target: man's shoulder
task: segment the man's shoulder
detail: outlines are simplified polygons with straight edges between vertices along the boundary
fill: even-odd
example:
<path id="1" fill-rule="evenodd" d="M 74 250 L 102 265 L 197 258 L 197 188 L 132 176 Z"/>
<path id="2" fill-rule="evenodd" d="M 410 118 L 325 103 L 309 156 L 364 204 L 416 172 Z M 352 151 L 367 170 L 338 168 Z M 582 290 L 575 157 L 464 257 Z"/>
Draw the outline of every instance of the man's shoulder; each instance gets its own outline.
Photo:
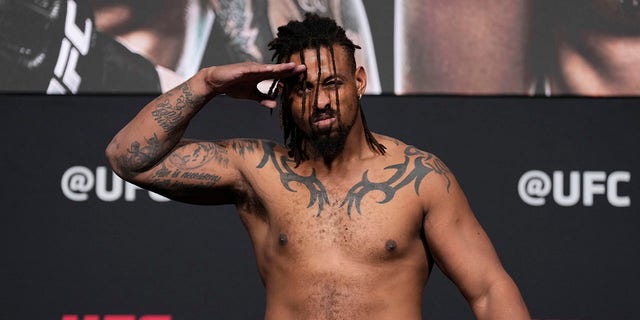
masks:
<path id="1" fill-rule="evenodd" d="M 398 150 L 403 150 L 407 145 L 407 144 L 399 139 L 381 134 L 377 133 L 374 133 L 374 136 L 377 141 L 384 146 L 387 151 L 387 152 L 394 153 Z"/>
<path id="2" fill-rule="evenodd" d="M 395 138 L 382 135 L 376 135 L 376 139 L 386 147 L 387 152 L 385 161 L 387 168 L 392 168 L 406 172 L 407 176 L 417 180 L 418 185 L 442 186 L 444 190 L 449 191 L 453 183 L 455 183 L 453 173 L 441 159 L 433 153 L 424 149 L 401 141 Z"/>
<path id="3" fill-rule="evenodd" d="M 281 144 L 271 140 L 266 139 L 254 138 L 231 138 L 233 139 L 228 139 L 221 142 L 223 144 L 230 150 L 243 157 L 252 154 L 257 153 L 262 156 L 266 152 L 286 153 L 286 148 Z"/>
<path id="4" fill-rule="evenodd" d="M 387 152 L 391 157 L 416 157 L 416 156 L 430 160 L 431 159 L 437 158 L 434 154 L 422 148 L 404 142 L 396 138 L 383 135 L 379 134 L 374 135 L 379 142 L 384 145 Z"/>
<path id="5" fill-rule="evenodd" d="M 231 138 L 219 142 L 226 150 L 227 155 L 236 165 L 240 170 L 247 170 L 260 169 L 267 163 L 273 161 L 277 162 L 284 157 L 288 159 L 288 149 L 280 143 L 268 139 L 250 138 Z"/>

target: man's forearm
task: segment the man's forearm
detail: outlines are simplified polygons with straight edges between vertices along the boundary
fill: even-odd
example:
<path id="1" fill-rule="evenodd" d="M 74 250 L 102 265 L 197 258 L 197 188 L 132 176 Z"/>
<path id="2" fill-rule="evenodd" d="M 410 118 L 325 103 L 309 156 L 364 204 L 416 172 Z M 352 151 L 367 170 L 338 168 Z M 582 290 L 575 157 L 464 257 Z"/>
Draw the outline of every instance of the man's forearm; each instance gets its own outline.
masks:
<path id="1" fill-rule="evenodd" d="M 106 155 L 113 170 L 121 176 L 130 180 L 155 166 L 170 152 L 178 145 L 190 121 L 195 115 L 210 99 L 219 94 L 225 94 L 233 98 L 254 100 L 269 108 L 274 108 L 276 104 L 275 97 L 259 92 L 256 85 L 262 80 L 286 78 L 297 75 L 305 71 L 306 66 L 293 63 L 286 63 L 270 65 L 247 62 L 225 66 L 214 66 L 202 69 L 190 79 L 181 85 L 155 99 L 142 109 L 113 139 L 107 148 Z"/>
<path id="2" fill-rule="evenodd" d="M 207 86 L 200 73 L 177 87 L 158 97 L 145 106 L 134 119 L 125 126 L 113 139 L 107 148 L 106 155 L 113 169 L 122 176 L 129 177 L 147 169 L 159 162 L 166 154 L 176 146 L 181 139 L 190 121 L 195 115 L 213 95 Z"/>

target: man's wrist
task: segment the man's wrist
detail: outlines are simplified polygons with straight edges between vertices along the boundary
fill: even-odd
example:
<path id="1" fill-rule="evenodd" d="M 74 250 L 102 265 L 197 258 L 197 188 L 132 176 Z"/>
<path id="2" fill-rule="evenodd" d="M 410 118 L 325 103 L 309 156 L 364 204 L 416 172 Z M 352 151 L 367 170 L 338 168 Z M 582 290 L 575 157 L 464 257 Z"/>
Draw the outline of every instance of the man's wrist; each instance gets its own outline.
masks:
<path id="1" fill-rule="evenodd" d="M 194 92 L 206 98 L 206 100 L 212 99 L 216 96 L 221 94 L 221 92 L 217 92 L 212 84 L 207 81 L 207 74 L 210 73 L 212 68 L 217 68 L 214 66 L 210 66 L 212 67 L 203 68 L 198 71 L 189 81 L 191 82 L 190 85 L 193 88 Z"/>

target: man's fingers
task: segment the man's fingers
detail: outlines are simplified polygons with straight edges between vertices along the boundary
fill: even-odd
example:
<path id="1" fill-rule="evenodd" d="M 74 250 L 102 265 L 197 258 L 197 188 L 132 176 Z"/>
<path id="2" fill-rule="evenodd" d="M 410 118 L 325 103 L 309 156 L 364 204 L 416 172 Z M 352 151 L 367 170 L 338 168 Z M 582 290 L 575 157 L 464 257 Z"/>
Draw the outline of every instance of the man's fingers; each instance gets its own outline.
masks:
<path id="1" fill-rule="evenodd" d="M 270 98 L 274 98 L 277 96 L 279 87 L 278 86 L 279 78 L 284 78 L 289 77 L 302 72 L 306 70 L 306 66 L 296 64 L 292 62 L 288 63 L 273 65 L 267 65 L 267 69 L 269 73 L 270 78 L 263 80 L 258 83 L 256 87 L 259 92 L 266 96 Z"/>
<path id="2" fill-rule="evenodd" d="M 248 99 L 257 101 L 269 108 L 274 108 L 276 104 L 275 99 L 277 97 L 280 86 L 278 84 L 279 79 L 287 78 L 305 71 L 307 66 L 297 64 L 292 62 L 279 64 L 261 64 L 253 62 L 246 62 L 232 65 L 209 67 L 205 76 L 205 80 L 214 94 L 225 94 L 234 98 Z"/>
<path id="3" fill-rule="evenodd" d="M 269 99 L 265 99 L 260 101 L 260 104 L 270 109 L 274 109 L 277 105 L 277 103 L 275 100 Z"/>
<path id="4" fill-rule="evenodd" d="M 306 70 L 306 66 L 304 65 L 297 64 L 293 62 L 288 63 L 277 64 L 269 65 L 265 65 L 264 69 L 260 70 L 259 69 L 259 73 L 267 79 L 271 78 L 272 79 L 276 79 L 280 78 L 287 77 L 298 74 Z"/>

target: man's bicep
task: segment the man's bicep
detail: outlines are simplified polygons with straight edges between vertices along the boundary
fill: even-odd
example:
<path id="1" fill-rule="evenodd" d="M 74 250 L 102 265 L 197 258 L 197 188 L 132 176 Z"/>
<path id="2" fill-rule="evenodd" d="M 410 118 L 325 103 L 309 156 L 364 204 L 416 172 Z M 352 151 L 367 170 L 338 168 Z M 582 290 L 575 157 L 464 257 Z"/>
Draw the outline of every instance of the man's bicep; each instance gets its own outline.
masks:
<path id="1" fill-rule="evenodd" d="M 241 166 L 238 161 L 229 150 L 229 141 L 218 142 L 200 141 L 183 141 L 178 144 L 163 160 L 149 170 L 135 177 L 134 181 L 147 189 L 172 199 L 185 202 L 203 204 L 219 204 L 232 203 L 234 188 L 242 176 L 240 170 Z"/>
<path id="2" fill-rule="evenodd" d="M 454 177 L 450 175 L 449 180 L 450 186 L 448 190 L 438 191 L 438 188 L 434 188 L 433 199 L 430 203 L 424 221 L 425 236 L 431 252 L 438 266 L 457 286 L 465 297 L 470 300 L 480 296 L 487 289 L 493 278 L 500 275 L 503 270 L 492 243 L 474 215 L 462 191 Z"/>

